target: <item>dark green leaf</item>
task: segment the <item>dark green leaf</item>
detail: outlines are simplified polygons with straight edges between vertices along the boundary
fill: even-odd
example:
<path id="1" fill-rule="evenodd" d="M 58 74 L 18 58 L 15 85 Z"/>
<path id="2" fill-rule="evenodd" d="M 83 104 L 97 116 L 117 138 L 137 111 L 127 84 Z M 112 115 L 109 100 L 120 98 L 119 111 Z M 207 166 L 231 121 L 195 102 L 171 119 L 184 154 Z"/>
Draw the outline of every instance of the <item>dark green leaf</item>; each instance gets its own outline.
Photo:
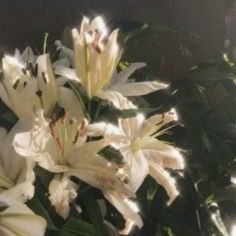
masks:
<path id="1" fill-rule="evenodd" d="M 202 140 L 203 144 L 210 155 L 211 151 L 212 153 L 210 141 L 206 132 L 203 130 L 202 133 Z"/>
<path id="2" fill-rule="evenodd" d="M 217 190 L 215 194 L 215 197 L 217 201 L 232 201 L 236 203 L 236 187 L 235 185 L 231 185 L 233 186 L 230 186 L 226 188 Z"/>
<path id="3" fill-rule="evenodd" d="M 107 160 L 111 162 L 114 162 L 118 164 L 122 164 L 123 162 L 123 157 L 119 150 L 118 150 L 111 146 L 108 146 L 104 148 L 98 152 L 98 154 L 105 158 Z"/>
<path id="4" fill-rule="evenodd" d="M 81 104 L 82 109 L 85 116 L 89 121 L 91 120 L 90 115 L 88 112 L 89 111 L 88 104 L 90 104 L 89 98 L 87 97 L 86 93 L 82 87 L 80 86 L 82 85 L 76 84 L 76 83 L 72 81 L 68 81 L 68 83 L 75 95 L 78 99 Z"/>
<path id="5" fill-rule="evenodd" d="M 58 230 L 58 229 L 53 222 L 49 214 L 42 204 L 41 204 L 39 200 L 35 198 L 32 199 L 27 202 L 27 205 L 38 215 L 42 216 L 47 222 L 47 228 L 51 230 Z"/>
<path id="6" fill-rule="evenodd" d="M 59 235 L 60 236 L 97 236 L 97 235 L 93 226 L 93 225 L 90 224 L 80 219 L 72 218 L 70 218 L 62 227 L 62 229 Z"/>
<path id="7" fill-rule="evenodd" d="M 46 170 L 39 166 L 36 166 L 34 169 L 34 170 L 36 174 L 36 177 L 37 175 L 40 179 L 42 183 L 45 187 L 46 188 L 47 188 L 49 184 L 53 177 L 53 174 L 50 172 Z"/>
<path id="8" fill-rule="evenodd" d="M 80 199 L 82 203 L 81 206 L 83 207 L 83 211 L 87 214 L 93 225 L 96 232 L 96 236 L 103 236 L 105 235 L 104 230 L 103 218 L 102 213 L 96 199 L 92 194 L 87 191 L 86 192 L 82 192 L 84 193 L 80 195 Z"/>

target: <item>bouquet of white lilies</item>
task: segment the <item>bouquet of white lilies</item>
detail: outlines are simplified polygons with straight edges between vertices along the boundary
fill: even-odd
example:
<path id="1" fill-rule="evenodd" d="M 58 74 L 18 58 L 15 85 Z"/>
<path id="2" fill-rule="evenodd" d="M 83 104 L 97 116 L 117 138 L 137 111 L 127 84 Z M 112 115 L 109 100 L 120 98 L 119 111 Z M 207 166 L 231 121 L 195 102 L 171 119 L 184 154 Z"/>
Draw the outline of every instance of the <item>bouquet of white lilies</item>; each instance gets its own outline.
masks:
<path id="1" fill-rule="evenodd" d="M 183 157 L 174 145 L 158 139 L 160 135 L 165 134 L 175 123 L 178 117 L 173 109 L 163 113 L 147 115 L 135 102 L 135 96 L 144 95 L 160 89 L 164 89 L 167 85 L 154 81 L 136 82 L 128 79 L 135 70 L 144 67 L 144 63 L 132 63 L 118 73 L 117 67 L 120 56 L 120 49 L 117 41 L 118 29 L 109 34 L 106 25 L 101 17 L 97 17 L 91 21 L 84 16 L 79 30 L 72 29 L 73 49 L 68 48 L 59 41 L 56 42 L 59 58 L 52 63 L 49 54 L 34 55 L 31 49 L 27 48 L 22 54 L 17 50 L 14 56 L 5 55 L 2 60 L 2 78 L 0 82 L 0 97 L 7 107 L 1 117 L 6 120 L 8 125 L 0 128 L 0 144 L 1 148 L 0 163 L 0 201 L 1 205 L 0 220 L 0 236 L 39 236 L 48 235 L 47 231 L 51 229 L 56 231 L 58 235 L 76 235 L 67 233 L 63 234 L 61 227 L 72 217 L 80 216 L 83 212 L 83 207 L 79 206 L 78 197 L 88 188 L 95 188 L 101 191 L 101 198 L 106 199 L 123 216 L 125 223 L 123 229 L 119 229 L 120 235 L 128 235 L 133 226 L 141 228 L 143 223 L 136 200 L 136 192 L 142 184 L 145 178 L 149 175 L 159 184 L 164 187 L 169 197 L 169 204 L 175 199 L 178 193 L 173 177 L 169 174 L 167 169 L 184 169 Z M 51 207 L 50 212 L 41 200 L 40 195 L 44 195 Z M 50 213 L 59 219 L 60 224 L 56 225 L 50 217 Z M 33 207 L 33 199 L 38 201 L 38 207 Z M 44 207 L 44 214 L 40 213 L 39 207 Z"/>

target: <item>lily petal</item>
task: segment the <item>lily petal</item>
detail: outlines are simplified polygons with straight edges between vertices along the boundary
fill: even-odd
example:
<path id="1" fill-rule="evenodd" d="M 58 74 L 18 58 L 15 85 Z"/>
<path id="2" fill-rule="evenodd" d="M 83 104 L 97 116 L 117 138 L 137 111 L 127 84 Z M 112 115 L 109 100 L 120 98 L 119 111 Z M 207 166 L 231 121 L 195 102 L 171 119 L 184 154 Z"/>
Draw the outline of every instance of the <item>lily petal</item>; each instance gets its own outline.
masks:
<path id="1" fill-rule="evenodd" d="M 62 58 L 58 60 L 54 62 L 53 63 L 52 65 L 54 69 L 55 68 L 58 66 L 65 67 L 70 67 L 70 61 L 66 58 Z M 55 70 L 54 71 L 55 73 Z"/>
<path id="2" fill-rule="evenodd" d="M 142 68 L 146 66 L 146 63 L 133 63 L 130 65 L 125 69 L 119 73 L 118 74 L 115 78 L 114 83 L 115 84 L 124 84 L 133 73 L 138 69 Z"/>
<path id="3" fill-rule="evenodd" d="M 174 109 L 169 110 L 171 111 L 165 113 L 154 115 L 150 117 L 145 120 L 140 128 L 140 137 L 146 137 L 152 135 L 156 132 L 161 129 L 161 127 L 173 121 L 177 121 L 177 115 Z"/>
<path id="4" fill-rule="evenodd" d="M 55 43 L 56 46 L 58 51 L 60 50 L 60 53 L 67 58 L 68 58 L 71 63 L 73 63 L 73 58 L 74 54 L 72 50 L 66 47 L 62 44 L 60 40 L 56 40 Z"/>
<path id="5" fill-rule="evenodd" d="M 126 98 L 120 93 L 115 91 L 102 91 L 98 93 L 95 95 L 102 99 L 110 101 L 114 106 L 120 109 L 136 109 L 137 107 L 130 101 Z"/>
<path id="6" fill-rule="evenodd" d="M 80 80 L 77 76 L 74 69 L 69 68 L 62 66 L 56 66 L 55 70 L 55 74 L 66 77 L 66 78 L 77 81 L 81 81 Z"/>
<path id="7" fill-rule="evenodd" d="M 49 195 L 50 193 L 49 199 L 51 203 L 55 208 L 57 213 L 63 217 L 65 219 L 67 218 L 69 214 L 70 208 L 69 204 L 76 198 L 77 194 L 76 192 L 78 188 L 79 187 L 70 180 L 70 179 L 63 175 L 63 176 L 59 174 L 56 174 L 52 180 L 49 185 Z"/>
<path id="8" fill-rule="evenodd" d="M 87 24 L 87 30 L 85 26 L 85 21 L 88 22 L 88 18 L 85 17 L 84 19 L 85 19 L 83 26 L 83 31 L 85 32 L 90 30 L 93 31 L 98 31 L 100 35 L 100 40 L 103 40 L 107 35 L 108 34 L 106 25 L 102 17 L 100 16 L 96 16 L 98 17 L 95 17 L 92 21 L 89 26 L 89 28 Z"/>
<path id="9" fill-rule="evenodd" d="M 5 128 L 1 127 L 0 128 L 0 150 L 2 150 L 4 146 L 5 139 L 7 135 L 7 132 Z"/>
<path id="10" fill-rule="evenodd" d="M 18 204 L 26 202 L 27 200 L 32 198 L 34 195 L 34 186 L 29 181 L 25 181 L 25 182 L 18 184 L 15 186 L 7 190 L 0 193 L 0 201 L 2 206 L 6 205 L 10 205 L 9 206 Z"/>
<path id="11" fill-rule="evenodd" d="M 113 89 L 119 92 L 125 96 L 139 96 L 147 94 L 158 90 L 166 88 L 168 86 L 165 84 L 154 81 L 148 81 L 146 82 L 135 82 L 131 83 L 119 84 L 115 85 Z"/>
<path id="12" fill-rule="evenodd" d="M 76 176 L 85 182 L 95 187 L 100 189 L 103 193 L 106 199 L 117 208 L 117 210 L 121 212 L 127 222 L 126 225 L 127 228 L 124 231 L 125 234 L 128 230 L 130 223 L 138 225 L 138 227 L 142 227 L 142 219 L 137 213 L 136 209 L 134 209 L 132 204 L 127 200 L 131 197 L 136 197 L 129 185 L 125 185 L 119 178 L 119 171 L 117 171 L 117 168 L 100 156 L 96 154 L 102 146 L 106 145 L 106 140 L 99 140 L 90 142 L 80 147 L 80 151 L 75 152 L 80 153 L 80 157 L 78 157 L 76 162 L 70 165 L 74 167 L 67 171 L 69 175 Z"/>
<path id="13" fill-rule="evenodd" d="M 133 204 L 130 203 L 130 199 L 129 201 L 126 196 L 118 192 L 114 192 L 110 191 L 109 192 L 105 192 L 104 194 L 106 198 L 112 205 L 116 207 L 116 208 L 122 215 L 126 221 L 125 227 L 120 233 L 124 235 L 128 235 L 133 225 L 137 225 L 139 229 L 140 228 L 143 226 L 143 222 L 141 218 L 138 213 L 138 209 L 136 208 L 134 208 Z"/>
<path id="14" fill-rule="evenodd" d="M 34 214 L 26 205 L 14 205 L 1 212 L 0 213 L 0 232 L 2 236 L 36 236 L 34 235 L 40 236 L 44 236 L 44 235 L 46 228 L 46 222 L 43 218 L 39 216 Z"/>
<path id="15" fill-rule="evenodd" d="M 67 168 L 63 165 L 59 165 L 57 159 L 53 159 L 54 155 L 51 153 L 57 153 L 57 145 L 51 135 L 50 128 L 48 122 L 44 119 L 43 109 L 37 112 L 36 117 L 32 116 L 25 119 L 20 120 L 17 124 L 16 129 L 23 129 L 15 133 L 12 143 L 15 150 L 18 154 L 24 157 L 29 158 L 38 163 L 42 167 L 50 171 L 57 173 L 64 172 Z M 22 127 L 27 127 L 25 129 Z"/>
<path id="16" fill-rule="evenodd" d="M 42 107 L 45 111 L 46 114 L 50 113 L 54 107 L 57 101 L 58 97 L 58 87 L 55 78 L 50 59 L 48 54 L 44 54 L 44 55 L 39 56 L 36 62 L 38 65 L 38 78 L 41 83 L 39 87 L 40 90 L 41 88 L 42 94 Z"/>
<path id="17" fill-rule="evenodd" d="M 174 147 L 170 145 L 153 138 L 153 139 L 148 142 L 143 148 L 143 152 L 146 158 L 151 161 L 165 167 L 173 169 L 184 169 L 184 160 L 182 156 L 178 150 Z"/>
<path id="18" fill-rule="evenodd" d="M 80 28 L 80 34 L 84 33 L 85 32 L 89 31 L 89 26 L 90 22 L 89 18 L 88 18 L 85 16 L 83 16 Z"/>
<path id="19" fill-rule="evenodd" d="M 135 192 L 136 192 L 141 185 L 148 174 L 149 170 L 149 168 L 148 163 L 143 154 L 142 150 L 139 149 L 131 154 L 129 155 L 133 155 L 128 159 L 130 159 L 129 175 L 129 180 L 128 184 L 134 193 Z M 125 170 L 125 167 L 124 168 Z"/>
<path id="20" fill-rule="evenodd" d="M 167 171 L 166 171 L 158 165 L 154 164 L 155 163 L 151 164 L 149 162 L 149 174 L 155 179 L 157 183 L 163 186 L 167 192 L 168 195 L 170 199 L 169 198 L 168 204 L 171 204 L 176 197 L 177 197 L 179 193 L 177 189 L 176 188 L 174 178 L 171 177 Z"/>
<path id="21" fill-rule="evenodd" d="M 84 118 L 83 111 L 81 107 L 81 105 L 78 99 L 73 92 L 69 89 L 64 87 L 60 87 L 59 92 L 58 104 L 62 107 L 65 108 L 66 112 L 71 114 L 71 116 L 75 118 L 80 122 Z"/>
<path id="22" fill-rule="evenodd" d="M 36 56 L 35 56 L 31 47 L 26 47 L 21 56 L 23 62 L 34 63 L 36 59 Z"/>
<path id="23" fill-rule="evenodd" d="M 82 176 L 86 175 L 87 177 L 86 167 L 88 168 L 88 172 L 92 171 L 91 172 L 97 168 L 97 172 L 95 171 L 94 174 L 95 175 L 100 172 L 99 171 L 99 167 L 105 173 L 107 173 L 107 169 L 108 163 L 105 159 L 96 154 L 98 153 L 98 152 L 108 145 L 108 143 L 106 139 L 101 139 L 97 141 L 92 141 L 79 146 L 74 146 L 71 151 L 70 155 L 68 158 L 68 162 L 71 167 L 70 171 L 76 176 L 87 182 Z M 93 176 L 88 176 L 89 178 L 93 179 Z M 76 172 L 80 172 L 81 173 L 76 173 Z M 70 175 L 70 173 L 67 174 Z M 96 182 L 96 177 L 95 180 Z"/>
<path id="24" fill-rule="evenodd" d="M 29 199 L 33 198 L 34 192 L 34 188 L 33 183 L 35 179 L 35 175 L 33 169 L 35 165 L 34 161 L 23 158 L 16 153 L 12 145 L 12 142 L 14 138 L 15 133 L 19 128 L 17 123 L 12 129 L 9 134 L 6 135 L 2 144 L 4 147 L 4 149 L 1 149 L 0 160 L 0 174 L 1 184 L 3 188 L 0 192 L 0 197 L 1 205 L 6 205 L 4 204 L 10 205 L 18 203 L 22 203 Z"/>
<path id="25" fill-rule="evenodd" d="M 137 137 L 139 135 L 141 126 L 145 119 L 144 115 L 140 113 L 134 117 L 123 119 L 119 119 L 118 121 L 120 129 L 129 137 L 131 138 L 133 137 Z"/>

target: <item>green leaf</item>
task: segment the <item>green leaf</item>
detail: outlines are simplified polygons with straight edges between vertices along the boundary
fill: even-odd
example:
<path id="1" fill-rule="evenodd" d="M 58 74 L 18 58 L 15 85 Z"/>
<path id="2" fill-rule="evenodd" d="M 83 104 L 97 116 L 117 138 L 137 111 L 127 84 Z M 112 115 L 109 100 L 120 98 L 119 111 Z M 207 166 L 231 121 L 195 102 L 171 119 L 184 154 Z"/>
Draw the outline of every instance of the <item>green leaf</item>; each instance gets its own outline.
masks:
<path id="1" fill-rule="evenodd" d="M 130 65 L 129 62 L 125 61 L 121 61 L 121 63 L 120 61 L 118 65 L 119 67 L 122 71 L 124 70 Z"/>
<path id="2" fill-rule="evenodd" d="M 83 211 L 87 214 L 91 221 L 93 225 L 96 232 L 96 236 L 104 236 L 105 234 L 104 229 L 103 218 L 102 213 L 100 209 L 96 199 L 92 194 L 87 191 L 80 195 L 80 199 L 82 203 L 81 206 L 83 207 Z"/>
<path id="3" fill-rule="evenodd" d="M 27 204 L 30 208 L 31 209 L 38 215 L 42 216 L 47 222 L 47 228 L 51 230 L 55 230 L 57 231 L 58 229 L 53 222 L 49 214 L 42 204 L 41 204 L 39 200 L 35 198 L 33 198 L 27 202 Z"/>
<path id="4" fill-rule="evenodd" d="M 157 190 L 156 186 L 154 187 L 149 187 L 147 191 L 147 199 L 148 201 L 152 201 L 154 198 Z"/>
<path id="5" fill-rule="evenodd" d="M 80 102 L 84 115 L 89 121 L 91 120 L 90 115 L 88 112 L 88 108 L 87 108 L 86 104 L 89 104 L 90 103 L 89 99 L 86 94 L 86 93 L 82 87 L 78 84 L 77 84 L 72 81 L 68 81 L 67 83 L 68 83 L 75 95 L 78 99 Z"/>
<path id="6" fill-rule="evenodd" d="M 215 158 L 220 166 L 225 168 L 228 169 L 229 165 L 233 162 L 235 158 L 235 154 L 232 151 L 229 145 L 224 141 L 222 137 L 221 138 L 221 142 L 217 142 L 214 149 L 214 153 L 213 153 Z"/>
<path id="7" fill-rule="evenodd" d="M 47 188 L 49 184 L 53 177 L 53 174 L 50 172 L 46 170 L 39 166 L 36 166 L 34 169 L 34 171 L 36 175 L 37 176 L 39 177 L 44 187 L 45 186 Z"/>
<path id="8" fill-rule="evenodd" d="M 98 152 L 98 154 L 105 158 L 107 160 L 111 162 L 115 162 L 117 164 L 122 164 L 123 162 L 123 157 L 119 150 L 118 150 L 111 146 L 108 146 L 104 148 Z"/>
<path id="9" fill-rule="evenodd" d="M 220 135 L 221 137 L 233 139 L 235 140 L 236 136 L 236 123 L 222 120 L 216 120 L 210 119 L 206 124 L 208 129 L 215 132 L 215 133 Z"/>
<path id="10" fill-rule="evenodd" d="M 136 40 L 142 36 L 146 34 L 149 34 L 154 35 L 160 32 L 168 32 L 182 34 L 187 36 L 190 37 L 198 38 L 199 36 L 192 32 L 177 28 L 163 25 L 157 25 L 134 21 L 122 21 L 121 24 L 121 28 L 123 28 L 123 40 L 126 44 L 128 40 Z"/>
<path id="11" fill-rule="evenodd" d="M 171 228 L 169 227 L 164 227 L 163 230 L 166 231 L 167 235 L 170 236 L 174 236 L 174 234 Z"/>
<path id="12" fill-rule="evenodd" d="M 62 227 L 62 229 L 59 235 L 60 236 L 97 236 L 97 235 L 93 226 L 93 225 L 90 224 L 80 219 L 74 218 L 70 218 Z"/>
<path id="13" fill-rule="evenodd" d="M 216 66 L 216 63 L 213 61 L 209 61 L 201 63 L 200 63 L 192 66 L 190 69 L 191 72 L 195 71 L 208 69 Z"/>
<path id="14" fill-rule="evenodd" d="M 214 202 L 215 198 L 213 194 L 212 194 L 206 198 L 205 202 L 207 205 L 213 202 Z"/>
<path id="15" fill-rule="evenodd" d="M 99 115 L 95 116 L 96 120 L 103 120 L 111 122 L 115 122 L 120 118 L 128 118 L 133 117 L 137 115 L 138 111 L 137 109 L 126 109 L 122 110 L 118 109 L 112 105 L 106 104 L 106 101 L 104 105 L 100 107 Z M 100 101 L 103 102 L 105 101 Z"/>
<path id="16" fill-rule="evenodd" d="M 210 141 L 206 132 L 203 130 L 202 133 L 202 141 L 205 147 L 209 154 L 211 154 L 212 150 L 211 151 L 211 146 Z"/>
<path id="17" fill-rule="evenodd" d="M 1 114 L 2 119 L 6 119 L 4 120 L 8 121 L 12 123 L 16 123 L 17 122 L 17 118 L 15 114 L 14 113 L 10 111 L 6 111 L 5 113 Z"/>
<path id="18" fill-rule="evenodd" d="M 232 202 L 236 203 L 236 187 L 235 185 L 231 185 L 233 186 L 230 186 L 226 188 L 217 190 L 215 193 L 215 199 L 218 201 L 234 201 Z"/>

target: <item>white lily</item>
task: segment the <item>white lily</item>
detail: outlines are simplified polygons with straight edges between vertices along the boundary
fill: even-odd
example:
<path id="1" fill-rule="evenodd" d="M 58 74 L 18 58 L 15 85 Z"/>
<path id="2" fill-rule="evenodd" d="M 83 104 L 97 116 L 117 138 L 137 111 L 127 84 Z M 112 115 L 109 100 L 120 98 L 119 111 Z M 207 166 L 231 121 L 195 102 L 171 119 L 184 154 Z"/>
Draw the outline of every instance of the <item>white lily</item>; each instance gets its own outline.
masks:
<path id="1" fill-rule="evenodd" d="M 72 30 L 73 41 L 74 45 L 74 63 L 76 74 L 80 81 L 82 85 L 85 89 L 89 97 L 96 95 L 96 93 L 102 89 L 109 79 L 114 69 L 118 55 L 119 48 L 117 42 L 117 35 L 118 31 L 114 30 L 109 36 L 108 31 L 106 26 L 102 18 L 98 16 L 99 17 L 94 18 L 90 24 L 90 19 L 83 17 L 79 33 L 76 29 Z"/>
<path id="2" fill-rule="evenodd" d="M 72 33 L 74 45 L 74 52 L 63 46 L 58 40 L 56 44 L 59 50 L 63 51 L 70 58 L 74 57 L 73 65 L 72 66 L 74 69 L 58 65 L 55 70 L 56 74 L 57 74 L 72 80 L 79 81 L 85 89 L 89 97 L 96 96 L 102 96 L 105 91 L 116 91 L 121 93 L 125 96 L 138 96 L 150 93 L 160 89 L 167 88 L 166 84 L 155 81 L 134 82 L 127 79 L 137 70 L 147 65 L 144 63 L 133 63 L 118 74 L 115 69 L 118 58 L 119 47 L 117 43 L 117 30 L 114 30 L 109 37 L 106 25 L 103 20 L 102 17 L 98 16 L 90 23 L 90 19 L 83 17 L 79 33 L 76 29 L 72 29 Z"/>
<path id="3" fill-rule="evenodd" d="M 80 123 L 66 114 L 57 120 L 44 120 L 43 111 L 40 111 L 32 128 L 26 132 L 16 134 L 13 144 L 16 150 L 20 155 L 33 158 L 40 166 L 56 174 L 49 185 L 50 201 L 55 206 L 56 212 L 66 219 L 69 213 L 69 204 L 77 195 L 77 186 L 69 180 L 70 176 L 75 176 L 87 183 L 101 190 L 106 198 L 123 214 L 127 222 L 132 222 L 140 227 L 142 226 L 142 221 L 140 217 L 127 200 L 131 197 L 135 197 L 134 194 L 124 182 L 125 175 L 119 172 L 119 166 L 112 164 L 97 153 L 106 146 L 109 145 L 109 141 L 103 138 L 96 141 L 86 142 L 88 136 L 101 136 L 107 128 L 106 123 L 101 123 L 87 124 L 86 120 Z"/>
<path id="4" fill-rule="evenodd" d="M 44 236 L 46 229 L 46 225 L 47 227 L 46 221 L 42 217 L 37 215 L 32 211 L 25 205 L 21 204 L 18 205 L 14 205 L 9 207 L 0 213 L 0 235 L 3 236 Z"/>
<path id="5" fill-rule="evenodd" d="M 17 57 L 5 56 L 2 61 L 3 71 L 3 75 L 4 77 L 0 84 L 0 96 L 3 101 L 19 118 L 26 117 L 32 113 L 33 109 L 37 109 L 43 108 L 46 114 L 50 113 L 56 103 L 58 96 L 58 88 L 55 80 L 54 75 L 49 57 L 47 54 L 38 57 L 34 65 L 31 63 L 27 65 L 22 62 L 24 60 L 17 60 L 18 55 Z"/>
<path id="6" fill-rule="evenodd" d="M 85 129 L 85 121 L 81 124 L 76 120 L 66 114 L 57 120 L 46 120 L 43 114 L 43 110 L 40 110 L 36 117 L 32 116 L 28 120 L 24 121 L 33 125 L 25 132 L 20 132 L 16 134 L 13 143 L 16 151 L 21 155 L 25 157 L 30 158 L 36 162 L 43 168 L 51 172 L 55 173 L 55 176 L 49 185 L 50 200 L 53 206 L 54 205 L 56 210 L 62 217 L 67 218 L 69 211 L 69 204 L 76 196 L 76 186 L 70 183 L 69 177 L 66 173 L 71 167 L 70 163 L 73 151 L 78 155 L 78 142 L 85 143 L 86 139 L 86 135 L 82 135 Z M 58 191 L 54 191 L 56 187 Z"/>
<path id="7" fill-rule="evenodd" d="M 34 188 L 33 184 L 34 180 L 34 174 L 33 170 L 34 164 L 31 160 L 26 160 L 25 158 L 21 158 L 14 150 L 12 146 L 12 140 L 14 135 L 16 131 L 16 127 L 13 128 L 8 135 L 5 129 L 0 128 L 0 184 L 0 206 L 12 205 L 22 203 L 33 197 L 34 193 Z"/>
<path id="8" fill-rule="evenodd" d="M 179 169 L 184 169 L 184 163 L 183 158 L 180 153 L 176 148 L 169 144 L 158 140 L 157 137 L 167 131 L 165 130 L 167 129 L 161 130 L 162 127 L 172 121 L 176 121 L 177 117 L 175 111 L 172 110 L 169 112 L 152 116 L 147 119 L 141 114 L 131 118 L 123 119 L 119 119 L 118 126 L 110 128 L 105 137 L 110 140 L 113 146 L 119 150 L 126 158 L 127 165 L 124 169 L 124 172 L 129 172 L 129 185 L 135 193 L 143 181 L 148 174 L 152 176 L 155 180 L 165 188 L 170 198 L 169 203 L 173 201 L 178 194 L 174 180 L 164 168 Z M 124 102 L 124 96 L 121 100 L 119 95 L 114 99 L 121 109 L 133 108 L 130 103 Z"/>

